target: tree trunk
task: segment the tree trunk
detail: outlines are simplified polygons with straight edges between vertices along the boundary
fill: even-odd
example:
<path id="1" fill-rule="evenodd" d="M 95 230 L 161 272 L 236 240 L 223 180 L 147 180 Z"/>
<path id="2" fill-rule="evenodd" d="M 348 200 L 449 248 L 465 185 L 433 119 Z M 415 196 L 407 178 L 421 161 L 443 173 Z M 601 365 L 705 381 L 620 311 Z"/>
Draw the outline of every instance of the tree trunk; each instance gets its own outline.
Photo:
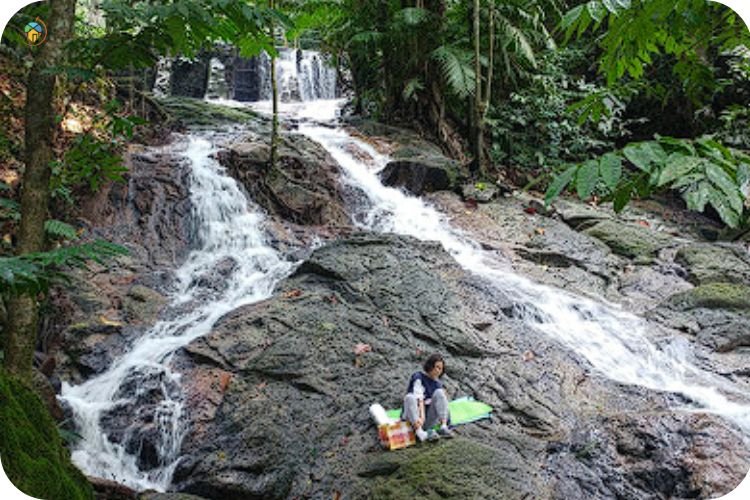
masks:
<path id="1" fill-rule="evenodd" d="M 50 0 L 50 12 L 47 41 L 37 49 L 33 67 L 29 74 L 25 110 L 25 162 L 20 203 L 21 217 L 18 234 L 17 255 L 43 251 L 45 241 L 44 224 L 47 219 L 50 191 L 51 164 L 53 160 L 53 145 L 56 134 L 54 95 L 56 77 L 48 70 L 61 65 L 63 58 L 62 49 L 71 37 L 75 15 L 75 0 Z M 24 380 L 30 381 L 37 335 L 38 307 L 36 297 L 20 296 L 9 301 L 7 331 L 3 337 L 4 363 L 7 370 L 19 376 Z"/>
<path id="2" fill-rule="evenodd" d="M 474 52 L 475 74 L 475 87 L 474 102 L 472 116 L 472 151 L 473 155 L 472 168 L 472 172 L 480 176 L 484 176 L 484 165 L 483 156 L 484 146 L 483 142 L 484 128 L 482 89 L 481 45 L 480 32 L 480 0 L 474 0 L 473 9 L 473 32 Z"/>
<path id="3" fill-rule="evenodd" d="M 270 164 L 270 168 L 272 169 L 276 167 L 278 161 L 279 127 L 278 104 L 278 88 L 276 78 L 276 56 L 271 54 L 271 74 L 272 96 L 272 128 L 271 141 Z M 271 24 L 270 33 L 271 39 L 275 41 L 273 24 Z M 269 0 L 269 8 L 275 8 L 275 0 Z"/>

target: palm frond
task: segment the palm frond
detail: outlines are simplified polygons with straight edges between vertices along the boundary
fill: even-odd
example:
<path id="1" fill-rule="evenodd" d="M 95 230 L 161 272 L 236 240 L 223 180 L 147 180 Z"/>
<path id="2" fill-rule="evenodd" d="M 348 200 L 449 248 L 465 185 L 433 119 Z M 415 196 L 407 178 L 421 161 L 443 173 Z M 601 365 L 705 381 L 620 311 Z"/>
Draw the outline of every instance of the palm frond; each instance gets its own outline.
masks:
<path id="1" fill-rule="evenodd" d="M 471 52 L 452 45 L 443 45 L 434 50 L 431 54 L 432 59 L 436 61 L 440 69 L 442 78 L 447 84 L 451 92 L 460 98 L 465 98 L 474 94 L 475 83 L 476 75 L 472 65 L 473 59 L 473 55 Z"/>
<path id="2" fill-rule="evenodd" d="M 416 101 L 418 92 L 424 89 L 424 85 L 420 78 L 413 78 L 407 81 L 402 92 L 402 96 L 405 102 L 406 101 L 412 100 Z"/>

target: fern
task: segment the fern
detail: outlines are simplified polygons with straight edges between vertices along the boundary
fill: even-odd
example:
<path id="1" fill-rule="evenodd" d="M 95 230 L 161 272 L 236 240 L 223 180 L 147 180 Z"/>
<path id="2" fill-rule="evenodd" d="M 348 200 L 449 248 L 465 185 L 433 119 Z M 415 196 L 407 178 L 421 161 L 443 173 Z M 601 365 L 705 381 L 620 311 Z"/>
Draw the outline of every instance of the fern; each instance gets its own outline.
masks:
<path id="1" fill-rule="evenodd" d="M 91 243 L 61 248 L 47 252 L 34 253 L 11 257 L 0 257 L 0 288 L 2 295 L 9 296 L 24 294 L 33 294 L 46 291 L 52 283 L 67 282 L 67 277 L 63 271 L 64 268 L 85 268 L 90 260 L 104 265 L 106 259 L 129 253 L 124 247 L 100 240 Z"/>
<path id="2" fill-rule="evenodd" d="M 474 94 L 476 76 L 473 66 L 473 56 L 471 52 L 451 45 L 443 45 L 434 50 L 431 55 L 434 60 L 438 63 L 442 77 L 453 94 L 460 98 L 465 98 Z"/>
<path id="3" fill-rule="evenodd" d="M 73 240 L 78 239 L 78 233 L 74 227 L 62 221 L 52 219 L 45 221 L 44 227 L 45 231 L 49 236 L 58 237 L 69 240 Z"/>
<path id="4" fill-rule="evenodd" d="M 419 26 L 429 20 L 430 16 L 430 12 L 423 8 L 410 7 L 402 9 L 394 14 L 393 18 L 396 28 L 414 28 Z"/>
<path id="5" fill-rule="evenodd" d="M 7 219 L 11 220 L 16 221 L 20 219 L 20 209 L 19 205 L 16 201 L 6 198 L 0 198 L 0 219 Z"/>
<path id="6" fill-rule="evenodd" d="M 416 101 L 418 92 L 424 89 L 424 85 L 420 78 L 413 78 L 407 81 L 402 92 L 402 96 L 405 101 L 413 100 Z"/>

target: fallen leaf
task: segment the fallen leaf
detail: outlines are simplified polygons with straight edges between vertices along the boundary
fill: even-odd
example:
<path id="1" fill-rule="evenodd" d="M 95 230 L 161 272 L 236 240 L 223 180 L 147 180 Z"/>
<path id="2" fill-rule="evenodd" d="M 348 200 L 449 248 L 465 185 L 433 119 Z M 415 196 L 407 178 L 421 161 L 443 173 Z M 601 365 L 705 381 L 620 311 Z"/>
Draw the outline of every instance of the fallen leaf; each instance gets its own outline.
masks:
<path id="1" fill-rule="evenodd" d="M 124 326 L 122 322 L 116 320 L 112 320 L 108 318 L 103 315 L 102 314 L 99 318 L 101 323 L 104 325 L 109 326 L 113 326 L 117 327 Z"/>
<path id="2" fill-rule="evenodd" d="M 302 291 L 298 289 L 294 289 L 288 291 L 283 294 L 284 298 L 293 298 L 298 297 L 302 295 Z"/>
<path id="3" fill-rule="evenodd" d="M 524 209 L 525 214 L 526 213 L 532 215 L 536 214 L 537 212 L 536 208 L 532 206 L 529 206 Z"/>
<path id="4" fill-rule="evenodd" d="M 638 224 L 644 227 L 650 227 L 650 223 L 648 221 L 644 220 L 641 220 L 637 221 Z"/>
<path id="5" fill-rule="evenodd" d="M 220 376 L 220 388 L 222 393 L 226 391 L 231 380 L 232 376 L 232 374 L 227 372 L 223 372 Z"/>
<path id="6" fill-rule="evenodd" d="M 475 199 L 471 198 L 470 198 L 466 200 L 465 205 L 468 208 L 472 209 L 476 209 L 478 205 L 477 201 Z"/>
<path id="7" fill-rule="evenodd" d="M 336 296 L 334 295 L 329 295 L 331 296 L 326 296 L 325 298 L 329 303 L 333 304 L 337 304 L 338 302 L 338 300 Z"/>
<path id="8" fill-rule="evenodd" d="M 545 234 L 545 230 L 544 228 L 538 227 L 539 228 L 535 228 L 535 233 L 539 235 L 543 235 Z"/>
<path id="9" fill-rule="evenodd" d="M 362 343 L 358 343 L 354 348 L 354 354 L 358 356 L 365 353 L 370 352 L 373 350 L 369 344 Z"/>

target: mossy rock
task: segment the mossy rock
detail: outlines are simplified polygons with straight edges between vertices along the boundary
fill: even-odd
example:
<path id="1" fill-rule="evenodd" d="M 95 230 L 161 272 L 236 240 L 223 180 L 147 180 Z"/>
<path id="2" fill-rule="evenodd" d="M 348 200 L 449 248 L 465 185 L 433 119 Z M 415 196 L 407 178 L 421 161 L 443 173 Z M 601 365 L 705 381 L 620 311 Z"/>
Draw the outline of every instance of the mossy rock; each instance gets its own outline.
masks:
<path id="1" fill-rule="evenodd" d="M 717 282 L 698 286 L 690 290 L 673 295 L 669 299 L 669 303 L 679 310 L 685 310 L 701 308 L 710 309 L 733 309 L 750 311 L 750 286 L 732 283 L 725 283 Z"/>
<path id="2" fill-rule="evenodd" d="M 71 463 L 67 449 L 64 447 L 55 424 L 41 400 L 35 393 L 15 378 L 0 370 L 0 454 L 4 471 L 16 487 L 30 496 L 46 500 L 62 500 L 93 499 L 94 495 L 92 487 L 81 472 Z"/>
<path id="3" fill-rule="evenodd" d="M 666 237 L 648 229 L 629 225 L 612 220 L 603 220 L 582 231 L 586 234 L 602 241 L 615 253 L 629 258 L 640 259 L 653 257 L 659 250 L 670 244 L 670 239 Z"/>
<path id="4" fill-rule="evenodd" d="M 697 285 L 714 282 L 750 283 L 750 265 L 739 257 L 733 249 L 710 244 L 692 244 L 679 249 L 675 257 L 675 261 L 687 269 L 689 279 L 692 283 Z"/>
<path id="5" fill-rule="evenodd" d="M 182 126 L 194 128 L 203 128 L 235 123 L 248 123 L 253 122 L 259 125 L 264 120 L 255 113 L 248 109 L 243 109 L 211 103 L 195 98 L 171 96 L 155 99 L 172 118 Z"/>
<path id="6" fill-rule="evenodd" d="M 498 468 L 503 468 L 504 457 L 493 448 L 463 438 L 456 438 L 435 443 L 424 443 L 408 449 L 380 454 L 358 473 L 360 477 L 368 478 L 361 483 L 355 498 L 398 499 L 413 499 L 474 498 L 491 499 L 518 498 L 520 494 L 515 485 L 506 484 Z"/>
<path id="7" fill-rule="evenodd" d="M 131 287 L 127 294 L 123 299 L 123 307 L 131 323 L 144 323 L 148 324 L 154 322 L 167 300 L 163 295 L 152 289 L 142 285 L 136 284 Z"/>

